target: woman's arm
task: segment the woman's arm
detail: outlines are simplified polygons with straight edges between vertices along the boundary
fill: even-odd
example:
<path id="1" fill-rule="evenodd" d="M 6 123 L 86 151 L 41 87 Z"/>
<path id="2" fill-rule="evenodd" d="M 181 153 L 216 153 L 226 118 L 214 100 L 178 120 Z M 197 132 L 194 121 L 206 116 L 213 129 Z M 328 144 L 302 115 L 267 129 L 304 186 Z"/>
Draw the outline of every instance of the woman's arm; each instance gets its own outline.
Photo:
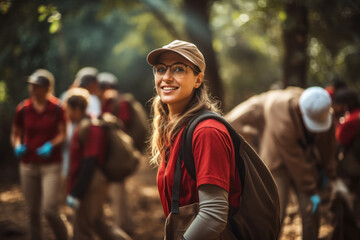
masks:
<path id="1" fill-rule="evenodd" d="M 21 139 L 22 129 L 18 127 L 14 124 L 12 124 L 12 126 L 10 138 L 11 143 L 13 148 L 17 145 L 21 144 Z"/>
<path id="2" fill-rule="evenodd" d="M 200 205 L 198 214 L 185 233 L 183 237 L 187 240 L 204 239 L 217 239 L 219 235 L 225 228 L 227 223 L 228 211 L 229 207 L 228 200 L 228 192 L 222 188 L 215 185 L 206 184 L 200 186 L 198 190 L 199 196 L 199 205 Z"/>
<path id="3" fill-rule="evenodd" d="M 66 127 L 65 122 L 59 122 L 57 127 L 58 129 L 58 133 L 55 138 L 53 138 L 50 142 L 52 145 L 54 147 L 64 142 L 66 137 Z"/>

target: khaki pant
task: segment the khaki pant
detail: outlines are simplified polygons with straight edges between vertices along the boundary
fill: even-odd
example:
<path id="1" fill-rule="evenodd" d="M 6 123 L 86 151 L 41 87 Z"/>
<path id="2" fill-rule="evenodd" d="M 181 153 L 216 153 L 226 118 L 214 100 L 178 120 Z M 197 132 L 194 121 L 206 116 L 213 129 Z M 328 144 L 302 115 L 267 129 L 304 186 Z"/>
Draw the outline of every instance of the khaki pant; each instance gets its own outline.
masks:
<path id="1" fill-rule="evenodd" d="M 126 178 L 125 180 L 119 183 L 111 183 L 109 189 L 109 194 L 112 210 L 113 208 L 115 224 L 121 228 L 128 233 L 132 233 L 134 230 L 134 221 L 133 221 L 131 208 L 129 204 L 128 197 L 128 193 L 126 187 Z"/>
<path id="2" fill-rule="evenodd" d="M 271 172 L 277 185 L 279 191 L 280 203 L 280 209 L 281 225 L 286 215 L 286 208 L 288 204 L 289 199 L 290 187 L 294 190 L 298 200 L 300 215 L 301 213 L 303 229 L 302 230 L 302 239 L 307 240 L 313 240 L 318 239 L 318 234 L 320 221 L 319 206 L 313 215 L 312 212 L 312 203 L 309 196 L 303 192 L 298 190 L 291 182 L 291 179 L 285 167 L 281 167 Z"/>
<path id="3" fill-rule="evenodd" d="M 59 191 L 61 184 L 61 164 L 59 163 L 46 165 L 38 164 L 28 164 L 20 163 L 20 176 L 21 186 L 28 212 L 30 225 L 30 235 L 32 240 L 39 240 L 43 239 L 42 235 L 41 220 L 41 216 L 40 212 L 41 208 L 55 235 L 56 239 L 61 240 L 68 239 L 66 227 L 60 217 L 59 212 Z"/>
<path id="4" fill-rule="evenodd" d="M 102 240 L 122 239 L 131 239 L 127 234 L 120 229 L 110 225 L 106 223 L 103 211 L 103 205 L 105 202 L 107 195 L 108 183 L 103 174 L 99 169 L 96 169 L 92 180 L 88 190 L 86 192 L 85 196 L 81 200 L 79 208 L 76 210 L 74 224 L 74 240 L 90 240 L 95 239 L 94 233 Z"/>

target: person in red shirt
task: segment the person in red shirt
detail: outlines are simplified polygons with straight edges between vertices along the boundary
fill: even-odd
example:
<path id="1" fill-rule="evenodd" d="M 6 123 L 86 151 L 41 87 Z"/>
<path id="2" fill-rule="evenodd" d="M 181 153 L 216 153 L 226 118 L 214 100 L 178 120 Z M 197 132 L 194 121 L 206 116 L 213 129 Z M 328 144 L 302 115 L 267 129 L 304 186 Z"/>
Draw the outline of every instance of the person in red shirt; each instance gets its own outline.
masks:
<path id="1" fill-rule="evenodd" d="M 147 56 L 148 63 L 152 66 L 155 80 L 155 86 L 157 93 L 153 100 L 152 108 L 153 114 L 153 132 L 151 138 L 152 159 L 151 163 L 158 165 L 157 183 L 161 201 L 166 217 L 170 217 L 174 174 L 176 162 L 181 145 L 181 139 L 184 128 L 191 118 L 204 110 L 219 111 L 215 102 L 210 101 L 204 82 L 205 60 L 202 54 L 194 44 L 183 41 L 176 40 L 167 45 L 151 52 Z M 223 233 L 227 226 L 228 212 L 230 206 L 237 207 L 239 203 L 238 199 L 241 193 L 239 175 L 235 166 L 235 156 L 231 138 L 225 126 L 216 120 L 207 119 L 200 123 L 195 129 L 192 146 L 196 170 L 196 183 L 191 177 L 182 162 L 179 207 L 186 206 L 199 202 L 199 212 L 186 230 L 182 237 L 184 239 L 216 239 Z"/>
<path id="2" fill-rule="evenodd" d="M 61 145 L 65 138 L 65 121 L 64 110 L 59 104 L 59 100 L 52 95 L 51 91 L 54 81 L 53 75 L 48 71 L 44 69 L 38 69 L 28 78 L 30 98 L 23 101 L 17 107 L 11 133 L 11 142 L 14 149 L 15 156 L 20 158 L 20 175 L 21 185 L 25 200 L 28 210 L 30 222 L 30 233 L 31 239 L 37 240 L 42 238 L 40 209 L 42 204 L 43 212 L 57 239 L 67 239 L 67 231 L 63 222 L 60 217 L 58 209 L 59 203 L 59 194 L 58 190 L 61 184 Z"/>
<path id="3" fill-rule="evenodd" d="M 103 204 L 106 202 L 108 182 L 105 176 L 99 167 L 105 161 L 107 141 L 105 133 L 101 126 L 90 124 L 86 131 L 86 138 L 80 136 L 80 127 L 84 121 L 88 121 L 90 117 L 86 113 L 87 104 L 90 96 L 87 90 L 80 88 L 72 88 L 67 92 L 66 105 L 66 113 L 70 121 L 76 124 L 77 127 L 74 132 L 70 145 L 70 166 L 67 187 L 67 194 L 66 203 L 75 210 L 74 231 L 74 240 L 90 240 L 95 239 L 95 234 L 101 239 L 131 239 L 127 234 L 120 229 L 106 223 L 103 211 Z"/>
<path id="4" fill-rule="evenodd" d="M 118 81 L 117 77 L 113 74 L 108 72 L 102 72 L 97 75 L 99 83 L 101 93 L 102 109 L 102 113 L 108 112 L 113 114 L 119 119 L 123 122 L 125 129 L 129 127 L 131 123 L 131 107 L 129 102 L 125 100 L 121 93 L 117 90 L 118 86 Z"/>
<path id="5" fill-rule="evenodd" d="M 336 92 L 347 87 L 346 83 L 339 78 L 340 77 L 335 77 L 332 81 L 331 85 L 325 87 L 325 89 L 329 94 L 332 99 L 334 99 L 334 94 L 335 96 Z"/>
<path id="6" fill-rule="evenodd" d="M 345 88 L 340 90 L 334 95 L 334 99 L 333 104 L 335 109 L 341 109 L 342 115 L 336 128 L 336 138 L 339 143 L 344 147 L 348 147 L 359 132 L 359 128 L 360 122 L 359 118 L 360 114 L 360 106 L 358 94 L 353 90 Z"/>
<path id="7" fill-rule="evenodd" d="M 100 72 L 97 76 L 99 82 L 101 93 L 102 113 L 110 113 L 116 116 L 124 131 L 128 132 L 134 119 L 131 113 L 131 108 L 130 104 L 124 97 L 122 93 L 117 90 L 118 86 L 118 78 L 114 74 L 107 72 Z M 109 189 L 109 193 L 110 201 L 112 208 L 114 212 L 114 219 L 117 225 L 131 235 L 134 231 L 134 222 L 131 207 L 129 203 L 129 195 L 127 189 L 126 179 L 122 180 L 124 181 L 111 183 Z"/>
<path id="8" fill-rule="evenodd" d="M 354 190 L 354 186 L 359 186 L 358 184 L 360 177 L 360 108 L 360 104 L 359 100 L 358 95 L 354 90 L 348 89 L 344 89 L 337 92 L 334 97 L 334 107 L 340 109 L 344 112 L 343 117 L 340 118 L 338 123 L 336 127 L 336 138 L 339 145 L 338 149 L 339 165 L 339 174 L 343 177 L 351 180 L 350 188 Z"/>

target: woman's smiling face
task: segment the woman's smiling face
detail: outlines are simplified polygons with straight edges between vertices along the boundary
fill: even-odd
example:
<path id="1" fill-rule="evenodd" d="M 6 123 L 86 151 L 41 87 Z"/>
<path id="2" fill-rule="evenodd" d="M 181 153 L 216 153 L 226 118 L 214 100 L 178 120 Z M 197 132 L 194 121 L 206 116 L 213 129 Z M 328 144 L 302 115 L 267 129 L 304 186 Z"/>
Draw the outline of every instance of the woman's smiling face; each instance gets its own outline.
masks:
<path id="1" fill-rule="evenodd" d="M 180 55 L 176 53 L 172 52 L 166 52 L 160 56 L 155 66 L 159 71 L 159 73 L 161 69 L 161 74 L 155 74 L 155 82 L 156 90 L 161 99 L 162 102 L 168 105 L 170 116 L 176 114 L 181 113 L 186 107 L 186 106 L 191 99 L 193 95 L 196 88 L 200 87 L 203 80 L 203 73 L 199 73 L 197 76 L 192 69 L 196 69 L 194 65 L 189 61 Z"/>

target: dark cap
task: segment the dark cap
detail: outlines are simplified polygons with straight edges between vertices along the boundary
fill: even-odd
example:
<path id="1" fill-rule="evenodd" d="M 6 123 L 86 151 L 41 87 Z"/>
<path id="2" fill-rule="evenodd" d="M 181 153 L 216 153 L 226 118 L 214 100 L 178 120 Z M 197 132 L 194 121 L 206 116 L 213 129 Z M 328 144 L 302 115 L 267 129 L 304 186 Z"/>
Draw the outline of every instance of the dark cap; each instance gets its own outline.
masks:
<path id="1" fill-rule="evenodd" d="M 27 80 L 27 82 L 31 84 L 35 84 L 41 86 L 49 86 L 49 85 L 53 86 L 54 84 L 54 77 L 52 73 L 45 69 L 38 69 L 33 73 L 31 75 Z"/>
<path id="2" fill-rule="evenodd" d="M 50 84 L 50 83 L 49 79 L 43 76 L 30 76 L 27 81 L 28 83 L 37 85 L 42 86 L 49 86 Z"/>

